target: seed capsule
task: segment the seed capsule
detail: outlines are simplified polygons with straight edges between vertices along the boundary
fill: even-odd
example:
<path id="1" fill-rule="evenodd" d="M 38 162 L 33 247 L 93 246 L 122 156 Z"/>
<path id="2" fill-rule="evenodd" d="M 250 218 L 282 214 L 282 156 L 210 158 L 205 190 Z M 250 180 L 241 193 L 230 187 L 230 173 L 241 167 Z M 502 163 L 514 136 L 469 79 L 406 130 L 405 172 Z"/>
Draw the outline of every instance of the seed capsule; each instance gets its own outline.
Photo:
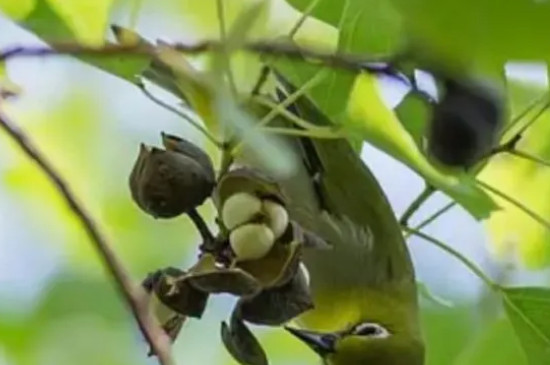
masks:
<path id="1" fill-rule="evenodd" d="M 163 142 L 168 150 L 161 149 L 154 147 L 150 148 L 142 144 L 138 158 L 131 173 L 129 183 L 132 196 L 134 200 L 140 208 L 149 214 L 157 218 L 171 218 L 190 211 L 200 205 L 210 196 L 215 185 L 215 177 L 211 162 L 206 154 L 189 142 L 175 137 L 163 134 Z"/>
<path id="2" fill-rule="evenodd" d="M 243 225 L 237 228 L 230 233 L 229 241 L 232 249 L 239 261 L 254 260 L 261 258 L 267 254 L 273 246 L 275 239 L 274 235 L 270 228 L 263 224 L 257 224 L 253 223 Z"/>

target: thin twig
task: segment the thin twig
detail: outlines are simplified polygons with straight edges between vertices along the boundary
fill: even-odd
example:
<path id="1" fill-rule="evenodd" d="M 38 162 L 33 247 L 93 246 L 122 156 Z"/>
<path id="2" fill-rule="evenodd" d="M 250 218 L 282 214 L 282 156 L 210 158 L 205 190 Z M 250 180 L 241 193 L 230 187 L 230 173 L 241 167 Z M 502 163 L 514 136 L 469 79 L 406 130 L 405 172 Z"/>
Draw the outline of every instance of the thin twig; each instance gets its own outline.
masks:
<path id="1" fill-rule="evenodd" d="M 508 153 L 513 155 L 533 162 L 547 167 L 550 167 L 550 161 L 545 160 L 538 157 L 516 149 L 514 150 L 508 151 Z"/>
<path id="2" fill-rule="evenodd" d="M 208 226 L 198 211 L 194 208 L 187 213 L 190 218 L 199 232 L 203 241 L 201 247 L 204 249 L 210 249 L 214 246 L 215 242 L 215 238 Z"/>
<path id="3" fill-rule="evenodd" d="M 534 100 L 524 109 L 516 116 L 512 118 L 512 120 L 506 125 L 501 133 L 501 136 L 505 134 L 511 129 L 519 122 L 533 109 L 540 103 L 544 100 L 548 98 L 548 93 L 544 93 L 544 94 Z"/>
<path id="4" fill-rule="evenodd" d="M 331 130 L 331 127 L 321 127 L 303 119 L 292 113 L 285 108 L 266 97 L 252 97 L 252 101 L 276 111 L 282 116 L 296 125 L 306 130 L 325 132 Z"/>
<path id="5" fill-rule="evenodd" d="M 287 107 L 293 103 L 308 91 L 314 87 L 325 77 L 326 73 L 322 71 L 319 71 L 310 79 L 306 82 L 298 89 L 288 96 L 285 100 L 278 104 L 276 108 L 273 109 L 262 118 L 257 124 L 257 126 L 261 127 L 265 126 L 274 118 L 280 113 L 279 109 L 280 110 Z"/>
<path id="6" fill-rule="evenodd" d="M 78 200 L 61 176 L 22 130 L 4 114 L 0 110 L 0 126 L 17 144 L 24 153 L 39 166 L 66 202 L 72 212 L 82 225 L 109 272 L 113 276 L 120 293 L 126 301 L 141 331 L 162 365 L 174 365 L 170 352 L 170 341 L 168 337 L 150 315 L 146 299 L 147 295 L 140 285 L 135 285 L 112 249 L 106 238 L 100 231 L 96 223 L 86 209 Z"/>
<path id="7" fill-rule="evenodd" d="M 236 83 L 232 69 L 231 64 L 231 60 L 229 55 L 225 46 L 223 46 L 222 54 L 224 67 L 226 75 L 227 76 L 230 89 L 233 96 L 236 97 L 238 94 Z M 216 0 L 216 8 L 219 27 L 220 41 L 222 45 L 226 45 L 227 35 L 225 19 L 225 9 L 223 4 L 224 0 Z"/>
<path id="8" fill-rule="evenodd" d="M 550 230 L 550 223 L 541 216 L 535 212 L 519 201 L 513 198 L 507 194 L 480 180 L 476 180 L 476 183 L 481 186 L 485 189 L 494 194 L 507 201 L 519 209 L 532 218 L 540 224 L 546 229 Z"/>
<path id="9" fill-rule="evenodd" d="M 447 204 L 435 212 L 433 213 L 412 229 L 419 230 L 420 230 L 424 228 L 430 224 L 438 218 L 447 212 L 453 207 L 458 204 L 454 201 L 452 201 Z M 407 238 L 412 234 L 408 233 L 404 237 Z"/>
<path id="10" fill-rule="evenodd" d="M 267 65 L 263 65 L 258 78 L 253 88 L 252 87 L 251 95 L 254 96 L 260 95 L 263 87 L 267 81 L 271 72 L 271 68 Z"/>
<path id="11" fill-rule="evenodd" d="M 391 69 L 391 65 L 384 63 L 388 58 L 383 56 L 369 56 L 361 54 L 325 52 L 307 48 L 281 41 L 257 41 L 246 43 L 240 47 L 244 50 L 264 55 L 283 57 L 305 61 L 309 59 L 314 60 L 325 66 L 356 72 L 366 71 L 374 73 L 395 74 Z M 141 55 L 155 57 L 155 49 L 144 45 L 130 45 L 108 44 L 101 47 L 91 47 L 75 43 L 52 43 L 51 46 L 26 47 L 22 46 L 11 48 L 0 52 L 0 62 L 17 57 L 43 57 L 63 55 L 79 55 L 110 56 L 124 54 Z M 192 44 L 175 43 L 171 45 L 174 49 L 187 54 L 197 54 L 209 51 L 216 52 L 223 52 L 223 45 L 220 41 L 212 40 L 207 40 Z"/>
<path id="12" fill-rule="evenodd" d="M 445 251 L 460 261 L 489 287 L 493 290 L 499 290 L 500 286 L 487 276 L 477 265 L 472 262 L 458 251 L 439 240 L 433 237 L 418 230 L 411 228 L 406 227 L 402 227 L 404 231 L 408 232 L 408 233 L 419 237 L 433 244 L 439 248 Z"/>
<path id="13" fill-rule="evenodd" d="M 340 139 L 344 137 L 335 131 L 331 130 L 321 131 L 314 131 L 299 129 L 280 127 L 264 127 L 259 130 L 265 133 L 269 133 L 283 135 L 294 136 L 307 137 L 315 139 Z"/>
<path id="14" fill-rule="evenodd" d="M 298 31 L 309 17 L 320 1 L 321 0 L 311 0 L 309 5 L 308 6 L 301 15 L 297 22 L 294 25 L 289 33 L 288 37 L 292 40 Z"/>
<path id="15" fill-rule="evenodd" d="M 210 141 L 219 148 L 222 148 L 222 143 L 217 140 L 209 131 L 188 115 L 156 97 L 146 88 L 144 84 L 140 82 L 136 85 L 143 91 L 144 95 L 156 104 L 165 109 L 189 122 L 192 126 L 198 130 Z"/>
<path id="16" fill-rule="evenodd" d="M 423 190 L 411 203 L 400 218 L 399 223 L 404 226 L 408 226 L 408 221 L 421 206 L 424 202 L 428 200 L 436 190 L 433 186 L 427 184 Z"/>
<path id="17" fill-rule="evenodd" d="M 548 100 L 541 108 L 541 109 L 534 114 L 525 124 L 516 132 L 515 131 L 514 135 L 509 139 L 512 140 L 515 138 L 522 138 L 525 131 L 535 123 L 550 106 L 550 100 Z"/>

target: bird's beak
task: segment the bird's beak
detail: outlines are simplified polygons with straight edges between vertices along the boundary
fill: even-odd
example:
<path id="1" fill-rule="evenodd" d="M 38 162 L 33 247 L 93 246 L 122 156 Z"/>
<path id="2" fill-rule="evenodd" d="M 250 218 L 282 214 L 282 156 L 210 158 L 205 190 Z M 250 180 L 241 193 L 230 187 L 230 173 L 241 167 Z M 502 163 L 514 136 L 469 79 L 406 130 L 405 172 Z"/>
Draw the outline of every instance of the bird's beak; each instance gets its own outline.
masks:
<path id="1" fill-rule="evenodd" d="M 284 328 L 293 335 L 305 343 L 318 354 L 322 357 L 326 356 L 329 353 L 333 353 L 335 349 L 336 342 L 338 338 L 338 335 L 330 333 L 325 333 L 306 330 L 288 327 L 285 326 Z"/>

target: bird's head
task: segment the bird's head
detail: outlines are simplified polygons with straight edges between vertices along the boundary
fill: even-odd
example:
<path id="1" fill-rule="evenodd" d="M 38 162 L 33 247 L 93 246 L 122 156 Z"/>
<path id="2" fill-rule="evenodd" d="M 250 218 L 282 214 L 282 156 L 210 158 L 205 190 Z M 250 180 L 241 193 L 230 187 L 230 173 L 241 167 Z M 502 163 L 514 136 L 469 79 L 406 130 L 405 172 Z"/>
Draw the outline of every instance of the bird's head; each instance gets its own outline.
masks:
<path id="1" fill-rule="evenodd" d="M 374 291 L 351 289 L 339 292 L 331 291 L 317 297 L 315 309 L 304 314 L 297 321 L 301 328 L 284 327 L 293 335 L 306 344 L 321 357 L 325 365 L 424 365 L 424 346 L 417 314 L 417 305 L 414 293 L 414 284 L 405 284 L 396 287 L 388 286 L 383 290 Z"/>
<path id="2" fill-rule="evenodd" d="M 378 364 L 391 365 L 422 365 L 424 361 L 424 345 L 417 337 L 404 333 L 392 333 L 392 330 L 378 323 L 364 322 L 338 332 L 320 332 L 286 327 L 288 331 L 305 343 L 320 356 L 326 365 L 374 365 Z"/>

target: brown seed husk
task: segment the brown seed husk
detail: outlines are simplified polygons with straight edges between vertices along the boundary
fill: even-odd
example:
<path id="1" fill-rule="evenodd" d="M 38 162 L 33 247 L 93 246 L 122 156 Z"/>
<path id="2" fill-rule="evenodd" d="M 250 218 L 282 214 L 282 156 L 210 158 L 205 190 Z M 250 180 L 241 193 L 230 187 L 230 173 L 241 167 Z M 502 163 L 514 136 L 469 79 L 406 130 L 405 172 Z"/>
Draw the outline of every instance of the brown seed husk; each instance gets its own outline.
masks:
<path id="1" fill-rule="evenodd" d="M 154 293 L 163 304 L 178 314 L 196 318 L 200 318 L 205 310 L 208 298 L 208 294 L 199 290 L 190 284 L 189 280 L 186 279 L 186 273 L 176 268 L 171 267 L 158 271 L 147 278 L 144 286 Z"/>
<path id="2" fill-rule="evenodd" d="M 218 267 L 212 254 L 205 254 L 194 267 L 190 269 L 190 272 L 187 278 L 190 284 L 196 288 L 207 293 L 227 293 L 239 296 L 249 296 L 257 294 L 261 289 L 261 285 L 253 276 L 238 268 L 232 268 Z"/>
<path id="3" fill-rule="evenodd" d="M 237 309 L 241 317 L 248 322 L 261 325 L 278 326 L 283 324 L 295 318 L 306 311 L 312 309 L 314 306 L 305 274 L 299 269 L 292 280 L 282 287 L 265 290 L 251 298 L 241 298 L 237 304 Z"/>
<path id="4" fill-rule="evenodd" d="M 262 288 L 270 288 L 284 285 L 293 277 L 299 266 L 301 254 L 301 242 L 294 241 L 289 244 L 276 243 L 266 256 L 257 260 L 245 261 L 237 263 L 237 266 L 252 276 L 261 283 Z"/>
<path id="5" fill-rule="evenodd" d="M 267 357 L 260 343 L 253 334 L 235 312 L 234 312 L 231 318 L 229 326 L 226 322 L 222 322 L 221 327 L 221 338 L 226 348 L 236 361 L 244 365 L 268 365 Z"/>
<path id="6" fill-rule="evenodd" d="M 178 151 L 160 149 L 155 147 L 149 148 L 142 144 L 140 148 L 140 152 L 130 176 L 129 182 L 132 198 L 142 210 L 157 218 L 171 218 L 191 210 L 202 204 L 211 194 L 215 185 L 215 179 L 211 163 L 205 154 L 200 160 L 196 160 L 196 154 L 187 155 Z M 206 157 L 209 162 L 201 162 Z"/>

